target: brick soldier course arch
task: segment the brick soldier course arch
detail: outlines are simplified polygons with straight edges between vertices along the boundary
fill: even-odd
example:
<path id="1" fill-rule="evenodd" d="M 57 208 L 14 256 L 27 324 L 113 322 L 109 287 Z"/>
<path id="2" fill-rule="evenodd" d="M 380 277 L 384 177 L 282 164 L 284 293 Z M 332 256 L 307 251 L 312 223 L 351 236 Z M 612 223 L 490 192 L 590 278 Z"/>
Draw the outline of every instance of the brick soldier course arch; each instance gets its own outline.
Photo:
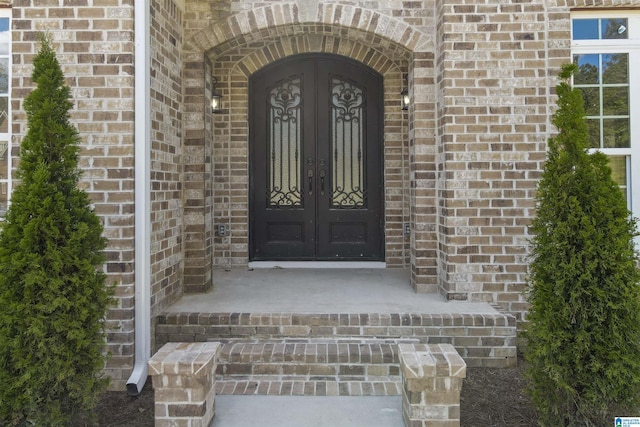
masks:
<path id="1" fill-rule="evenodd" d="M 185 46 L 187 50 L 207 52 L 211 51 L 218 52 L 230 41 L 237 46 L 272 36 L 281 35 L 281 32 L 300 24 L 309 23 L 325 25 L 336 28 L 341 28 L 386 39 L 386 41 L 379 40 L 382 45 L 400 45 L 411 51 L 425 51 L 432 50 L 434 46 L 430 37 L 400 19 L 375 11 L 354 6 L 331 3 L 318 3 L 316 12 L 309 5 L 304 11 L 300 11 L 297 3 L 284 3 L 272 4 L 237 13 L 223 20 L 213 22 L 190 35 Z"/>

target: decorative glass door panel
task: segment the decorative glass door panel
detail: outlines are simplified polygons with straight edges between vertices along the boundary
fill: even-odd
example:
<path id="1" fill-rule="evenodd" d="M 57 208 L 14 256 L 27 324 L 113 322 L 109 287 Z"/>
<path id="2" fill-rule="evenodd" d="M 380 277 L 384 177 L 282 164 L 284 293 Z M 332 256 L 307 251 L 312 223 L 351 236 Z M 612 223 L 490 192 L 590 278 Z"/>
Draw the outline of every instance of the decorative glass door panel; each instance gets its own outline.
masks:
<path id="1" fill-rule="evenodd" d="M 301 115 L 301 76 L 294 76 L 281 82 L 268 93 L 269 103 L 268 107 L 269 113 L 268 119 L 269 133 L 268 142 L 270 157 L 268 199 L 270 208 L 302 207 L 302 192 L 300 178 L 301 129 L 303 122 Z"/>
<path id="2" fill-rule="evenodd" d="M 350 82 L 343 78 L 334 76 L 330 78 L 331 86 L 331 126 L 332 136 L 331 140 L 332 152 L 332 188 L 331 199 L 332 207 L 340 209 L 359 208 L 363 207 L 365 203 L 363 156 L 362 148 L 363 144 L 365 113 L 364 109 L 365 101 L 365 93 L 357 84 Z"/>
<path id="3" fill-rule="evenodd" d="M 382 76 L 358 63 L 336 55 L 299 55 L 278 62 L 259 71 L 250 80 L 251 113 L 250 128 L 250 260 L 384 260 L 382 230 Z"/>

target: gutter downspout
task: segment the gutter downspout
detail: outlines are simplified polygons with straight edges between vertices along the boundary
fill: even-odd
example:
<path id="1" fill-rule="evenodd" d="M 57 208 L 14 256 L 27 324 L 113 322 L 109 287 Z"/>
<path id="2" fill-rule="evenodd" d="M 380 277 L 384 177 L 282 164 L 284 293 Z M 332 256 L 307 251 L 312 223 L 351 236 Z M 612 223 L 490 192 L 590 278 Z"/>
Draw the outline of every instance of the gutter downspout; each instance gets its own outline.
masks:
<path id="1" fill-rule="evenodd" d="M 148 363 L 151 353 L 150 263 L 151 246 L 150 241 L 150 92 L 149 50 L 150 45 L 149 16 L 149 0 L 134 0 L 134 11 L 135 63 L 134 67 L 135 103 L 134 133 L 135 201 L 135 289 L 134 337 L 135 357 L 134 368 L 126 384 L 128 395 L 135 396 L 140 394 L 148 376 Z"/>

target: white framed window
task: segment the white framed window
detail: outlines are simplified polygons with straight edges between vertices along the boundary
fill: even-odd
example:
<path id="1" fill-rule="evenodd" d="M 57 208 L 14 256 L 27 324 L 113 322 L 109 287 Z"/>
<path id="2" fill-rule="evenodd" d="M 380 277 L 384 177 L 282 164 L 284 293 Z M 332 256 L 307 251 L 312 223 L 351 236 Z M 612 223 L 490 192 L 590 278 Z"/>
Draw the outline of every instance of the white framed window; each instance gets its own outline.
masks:
<path id="1" fill-rule="evenodd" d="M 572 56 L 579 69 L 574 78 L 573 85 L 582 91 L 590 137 L 591 149 L 602 151 L 609 156 L 614 178 L 626 195 L 627 205 L 635 217 L 640 217 L 640 12 L 627 10 L 581 11 L 572 13 Z"/>
<path id="2" fill-rule="evenodd" d="M 11 90 L 11 9 L 9 8 L 1 8 L 0 11 L 0 221 L 4 216 L 9 202 L 11 191 L 11 112 L 10 96 Z"/>

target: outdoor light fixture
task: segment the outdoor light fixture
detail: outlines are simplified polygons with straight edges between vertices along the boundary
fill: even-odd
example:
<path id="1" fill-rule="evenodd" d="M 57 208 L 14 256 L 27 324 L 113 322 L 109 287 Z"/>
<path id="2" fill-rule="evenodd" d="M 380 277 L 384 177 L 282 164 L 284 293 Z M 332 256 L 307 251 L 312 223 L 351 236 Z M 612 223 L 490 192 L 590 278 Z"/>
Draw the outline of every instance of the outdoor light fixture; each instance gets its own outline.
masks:
<path id="1" fill-rule="evenodd" d="M 407 88 L 401 91 L 401 104 L 402 110 L 408 110 L 410 101 L 410 100 Z"/>
<path id="2" fill-rule="evenodd" d="M 216 87 L 217 79 L 212 76 L 211 102 L 212 114 L 217 114 L 222 112 L 222 95 L 216 91 Z"/>

